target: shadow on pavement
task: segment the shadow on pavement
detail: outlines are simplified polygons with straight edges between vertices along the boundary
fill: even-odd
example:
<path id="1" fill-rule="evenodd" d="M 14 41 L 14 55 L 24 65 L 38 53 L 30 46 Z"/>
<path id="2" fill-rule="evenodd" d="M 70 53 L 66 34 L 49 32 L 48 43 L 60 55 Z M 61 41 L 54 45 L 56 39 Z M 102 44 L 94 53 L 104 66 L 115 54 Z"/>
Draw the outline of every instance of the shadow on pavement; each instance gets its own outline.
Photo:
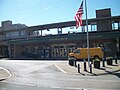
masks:
<path id="1" fill-rule="evenodd" d="M 113 74 L 120 78 L 120 73 L 117 73 Z"/>

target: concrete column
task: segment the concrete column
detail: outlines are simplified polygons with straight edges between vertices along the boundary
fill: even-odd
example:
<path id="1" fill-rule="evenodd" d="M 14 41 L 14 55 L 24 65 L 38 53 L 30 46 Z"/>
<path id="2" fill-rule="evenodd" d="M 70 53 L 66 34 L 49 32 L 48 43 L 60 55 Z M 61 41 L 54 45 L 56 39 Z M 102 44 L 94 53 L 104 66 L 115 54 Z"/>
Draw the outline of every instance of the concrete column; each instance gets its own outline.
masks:
<path id="1" fill-rule="evenodd" d="M 62 27 L 60 32 L 61 32 L 62 35 Z"/>
<path id="2" fill-rule="evenodd" d="M 82 26 L 82 32 L 85 32 L 85 26 Z"/>
<path id="3" fill-rule="evenodd" d="M 11 46 L 9 45 L 8 47 L 9 55 L 10 59 L 12 57 L 11 54 Z"/>
<path id="4" fill-rule="evenodd" d="M 93 24 L 89 24 L 91 25 L 91 31 L 93 31 L 93 27 L 92 29 Z"/>
<path id="5" fill-rule="evenodd" d="M 16 47 L 14 43 L 14 58 L 16 58 Z"/>
<path id="6" fill-rule="evenodd" d="M 119 37 L 117 37 L 116 39 L 117 43 L 116 41 L 117 53 L 118 51 L 119 53 L 120 49 L 119 46 L 120 48 L 119 42 L 120 44 L 119 39 Z"/>
<path id="7" fill-rule="evenodd" d="M 42 29 L 41 31 L 41 38 L 42 36 Z"/>
<path id="8" fill-rule="evenodd" d="M 118 24 L 118 29 L 120 29 L 120 20 Z"/>
<path id="9" fill-rule="evenodd" d="M 37 36 L 39 36 L 39 30 L 37 30 Z"/>
<path id="10" fill-rule="evenodd" d="M 62 28 L 57 28 L 58 34 L 58 36 L 62 34 Z"/>

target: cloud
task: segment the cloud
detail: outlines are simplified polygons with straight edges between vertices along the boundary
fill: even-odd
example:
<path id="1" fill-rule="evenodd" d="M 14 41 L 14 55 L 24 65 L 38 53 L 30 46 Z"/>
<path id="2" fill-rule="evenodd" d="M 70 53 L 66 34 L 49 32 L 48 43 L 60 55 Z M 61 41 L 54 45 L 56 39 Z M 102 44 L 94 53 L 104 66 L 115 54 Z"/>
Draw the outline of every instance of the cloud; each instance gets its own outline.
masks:
<path id="1" fill-rule="evenodd" d="M 52 7 L 47 7 L 42 10 L 45 11 L 46 11 L 50 9 Z"/>

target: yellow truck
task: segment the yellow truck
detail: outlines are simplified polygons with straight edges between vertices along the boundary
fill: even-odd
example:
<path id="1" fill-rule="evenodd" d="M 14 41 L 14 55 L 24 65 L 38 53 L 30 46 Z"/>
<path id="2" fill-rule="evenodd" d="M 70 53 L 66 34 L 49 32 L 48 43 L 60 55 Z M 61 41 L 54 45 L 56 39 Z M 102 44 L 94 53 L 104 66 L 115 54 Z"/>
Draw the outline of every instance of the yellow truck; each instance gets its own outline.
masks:
<path id="1" fill-rule="evenodd" d="M 82 59 L 87 59 L 88 57 L 88 48 L 80 48 L 76 49 L 73 53 L 69 53 L 69 56 L 68 54 L 69 58 Z M 94 47 L 96 48 L 89 48 L 90 54 L 90 58 L 98 59 L 102 59 L 103 57 L 103 53 L 102 48 L 98 47 Z"/>

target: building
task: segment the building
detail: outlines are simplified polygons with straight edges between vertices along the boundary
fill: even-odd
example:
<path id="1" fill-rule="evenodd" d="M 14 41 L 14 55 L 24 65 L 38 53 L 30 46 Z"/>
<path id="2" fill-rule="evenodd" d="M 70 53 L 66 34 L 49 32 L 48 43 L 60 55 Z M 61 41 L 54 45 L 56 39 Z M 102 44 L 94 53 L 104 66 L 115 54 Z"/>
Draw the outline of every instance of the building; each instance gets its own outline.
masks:
<path id="1" fill-rule="evenodd" d="M 21 23 L 17 24 L 12 24 L 12 21 L 8 20 L 7 21 L 3 21 L 1 24 L 1 28 L 0 26 L 1 30 L 6 30 L 19 29 L 27 27 L 25 24 L 19 24 Z"/>
<path id="2" fill-rule="evenodd" d="M 8 46 L 7 41 L 9 41 L 9 39 L 12 39 L 19 38 L 18 35 L 19 37 L 19 33 L 22 32 L 17 30 L 20 29 L 26 28 L 29 27 L 24 24 L 12 24 L 12 21 L 8 20 L 7 21 L 3 21 L 1 24 L 0 31 L 0 55 L 3 57 L 8 57 L 9 56 L 8 53 L 9 55 L 8 51 L 9 52 L 8 48 L 9 44 Z"/>
<path id="3" fill-rule="evenodd" d="M 73 52 L 76 48 L 81 47 L 87 47 L 86 41 L 87 37 L 86 38 L 86 33 L 85 26 L 86 28 L 85 20 L 83 20 L 82 32 L 76 33 L 72 33 L 62 34 L 62 32 L 63 28 L 68 27 L 75 26 L 75 21 L 64 22 L 58 23 L 48 24 L 35 26 L 22 28 L 18 29 L 4 30 L 0 30 L 0 34 L 1 38 L 0 41 L 0 45 L 1 49 L 5 49 L 0 52 L 1 55 L 10 55 L 8 56 L 12 59 L 18 58 L 21 59 L 31 59 L 35 58 L 40 59 L 65 59 L 68 57 L 68 53 Z M 104 51 L 105 56 L 113 56 L 117 53 L 120 52 L 120 16 L 111 16 L 111 10 L 109 7 L 108 9 L 96 10 L 96 18 L 92 19 L 88 19 L 89 34 L 90 46 L 91 47 L 102 47 Z M 58 34 L 54 35 L 48 35 L 44 36 L 42 32 L 44 31 L 42 30 L 50 31 L 50 29 L 56 29 L 58 32 Z M 8 38 L 7 36 L 7 33 L 12 33 L 10 32 L 15 33 Z M 16 30 L 19 33 L 17 34 L 16 35 Z M 5 51 L 6 50 L 6 52 L 1 52 L 4 51 Z"/>

